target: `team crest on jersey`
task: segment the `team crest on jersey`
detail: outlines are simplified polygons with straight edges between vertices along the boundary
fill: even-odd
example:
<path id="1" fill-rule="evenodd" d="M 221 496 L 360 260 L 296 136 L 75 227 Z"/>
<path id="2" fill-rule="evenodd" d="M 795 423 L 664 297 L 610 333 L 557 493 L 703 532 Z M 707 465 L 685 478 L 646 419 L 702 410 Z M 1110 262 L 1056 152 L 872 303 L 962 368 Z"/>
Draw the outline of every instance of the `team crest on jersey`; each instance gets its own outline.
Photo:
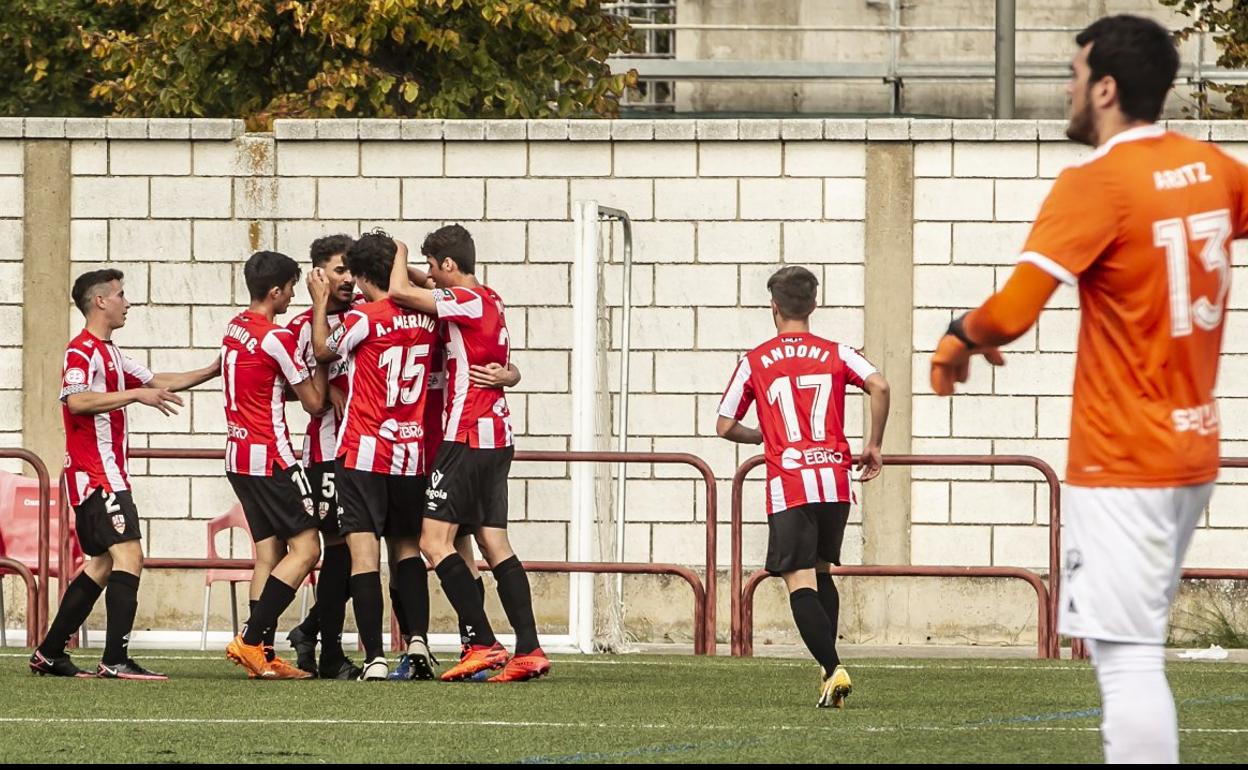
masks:
<path id="1" fill-rule="evenodd" d="M 125 518 L 123 514 L 114 514 L 111 518 L 111 523 L 115 531 L 119 534 L 124 534 L 126 527 Z"/>
<path id="2" fill-rule="evenodd" d="M 107 369 L 109 372 L 113 372 L 116 370 L 115 363 L 111 361 L 110 360 L 107 364 Z"/>
<path id="3" fill-rule="evenodd" d="M 86 380 L 86 374 L 82 369 L 74 368 L 68 370 L 65 375 L 65 382 L 71 385 L 77 385 L 84 384 Z"/>

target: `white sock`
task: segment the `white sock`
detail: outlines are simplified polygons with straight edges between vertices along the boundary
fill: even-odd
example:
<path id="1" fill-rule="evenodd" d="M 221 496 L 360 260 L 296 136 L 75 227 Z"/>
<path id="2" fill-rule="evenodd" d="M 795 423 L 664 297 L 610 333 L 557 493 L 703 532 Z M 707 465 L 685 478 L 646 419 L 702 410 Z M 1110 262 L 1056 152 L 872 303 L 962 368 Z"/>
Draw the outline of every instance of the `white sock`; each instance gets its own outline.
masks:
<path id="1" fill-rule="evenodd" d="M 1103 719 L 1101 728 L 1105 761 L 1112 764 L 1129 763 L 1178 764 L 1178 734 L 1177 715 L 1172 694 L 1165 675 L 1164 648 L 1160 645 L 1120 643 L 1088 640 L 1102 698 Z"/>

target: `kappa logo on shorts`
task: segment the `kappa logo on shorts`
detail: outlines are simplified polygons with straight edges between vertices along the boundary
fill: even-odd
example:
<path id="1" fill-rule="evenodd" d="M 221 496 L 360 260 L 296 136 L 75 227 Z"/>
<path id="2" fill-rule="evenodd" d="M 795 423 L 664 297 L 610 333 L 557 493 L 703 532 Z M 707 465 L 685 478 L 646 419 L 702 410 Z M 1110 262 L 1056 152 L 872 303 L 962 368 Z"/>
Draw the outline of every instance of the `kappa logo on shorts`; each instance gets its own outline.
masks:
<path id="1" fill-rule="evenodd" d="M 114 529 L 118 534 L 124 534 L 126 527 L 125 518 L 123 514 L 116 514 L 111 517 L 111 522 Z"/>
<path id="2" fill-rule="evenodd" d="M 1072 548 L 1067 551 L 1066 558 L 1066 566 L 1065 573 L 1068 578 L 1073 577 L 1082 565 L 1082 552 L 1078 549 Z"/>
<path id="3" fill-rule="evenodd" d="M 444 478 L 444 474 L 440 471 L 435 470 L 432 474 L 430 478 L 431 486 L 436 488 L 440 485 L 440 481 Z"/>

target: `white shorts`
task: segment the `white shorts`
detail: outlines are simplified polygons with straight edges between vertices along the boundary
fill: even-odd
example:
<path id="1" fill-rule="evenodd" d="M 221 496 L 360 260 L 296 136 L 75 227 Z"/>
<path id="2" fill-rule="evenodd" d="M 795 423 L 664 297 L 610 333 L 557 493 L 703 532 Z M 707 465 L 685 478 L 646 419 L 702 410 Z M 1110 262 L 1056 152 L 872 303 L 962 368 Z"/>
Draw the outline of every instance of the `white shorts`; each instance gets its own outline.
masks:
<path id="1" fill-rule="evenodd" d="M 1123 643 L 1165 644 L 1170 607 L 1180 581 L 1183 559 L 1201 515 L 1209 503 L 1214 483 L 1165 488 L 1093 488 L 1065 485 L 1062 512 L 1063 574 L 1059 603 L 1059 633 L 1071 637 Z"/>

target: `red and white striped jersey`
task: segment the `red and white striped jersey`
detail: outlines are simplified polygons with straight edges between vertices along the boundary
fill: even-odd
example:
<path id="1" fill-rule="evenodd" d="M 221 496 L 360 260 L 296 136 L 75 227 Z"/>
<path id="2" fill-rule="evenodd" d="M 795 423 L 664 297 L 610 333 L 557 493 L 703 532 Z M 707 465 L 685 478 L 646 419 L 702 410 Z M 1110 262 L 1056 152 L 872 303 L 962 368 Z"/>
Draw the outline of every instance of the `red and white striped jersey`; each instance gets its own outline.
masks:
<path id="1" fill-rule="evenodd" d="M 336 453 L 349 469 L 393 475 L 422 475 L 427 467 L 423 448 L 426 382 L 430 369 L 432 349 L 436 341 L 436 320 L 429 315 L 405 309 L 387 298 L 355 307 L 329 338 L 328 347 L 348 362 L 349 380 L 348 399 Z"/>
<path id="2" fill-rule="evenodd" d="M 425 453 L 428 458 L 434 458 L 444 438 L 444 431 L 447 375 L 446 374 L 445 322 L 438 322 L 437 336 L 433 345 L 431 356 L 430 372 L 426 389 L 426 402 L 424 416 L 424 445 Z"/>
<path id="3" fill-rule="evenodd" d="M 100 339 L 85 329 L 70 341 L 66 349 L 60 395 L 66 439 L 65 473 L 71 506 L 78 506 L 99 487 L 111 493 L 129 490 L 127 416 L 124 408 L 93 415 L 71 413 L 66 402 L 70 395 L 83 392 L 111 393 L 141 387 L 151 381 L 153 374 L 145 367 L 124 355 L 113 342 Z"/>
<path id="4" fill-rule="evenodd" d="M 333 408 L 321 414 L 312 416 L 308 424 L 303 447 L 303 466 L 326 462 L 332 462 L 335 458 L 339 426 Z M 296 337 L 296 354 L 310 372 L 318 366 L 312 346 L 312 311 L 310 308 L 292 318 L 287 327 Z M 328 364 L 328 385 L 346 393 L 349 381 L 346 361 L 341 358 Z M 350 309 L 326 315 L 331 334 L 346 316 Z M 358 306 L 364 300 L 358 296 L 352 307 Z"/>
<path id="5" fill-rule="evenodd" d="M 447 415 L 445 423 L 445 440 L 485 449 L 505 447 L 513 445 L 513 435 L 506 398 L 502 390 L 476 386 L 469 381 L 469 366 L 496 363 L 504 367 L 509 364 L 509 337 L 504 315 L 503 301 L 495 291 L 483 285 L 472 288 L 439 289 L 434 292 L 439 320 L 446 321 L 447 381 Z"/>
<path id="6" fill-rule="evenodd" d="M 221 350 L 225 413 L 227 428 L 226 471 L 244 475 L 270 476 L 275 461 L 283 471 L 296 463 L 285 415 L 285 387 L 303 382 L 310 377 L 310 372 L 296 353 L 294 333 L 249 310 L 235 317 L 227 326 Z"/>
<path id="7" fill-rule="evenodd" d="M 743 355 L 720 403 L 719 415 L 741 421 L 756 400 L 767 471 L 767 515 L 807 504 L 823 502 L 854 502 L 849 475 L 853 458 L 844 434 L 844 404 L 846 383 L 861 388 L 876 369 L 853 348 L 806 333 L 785 333 Z"/>

